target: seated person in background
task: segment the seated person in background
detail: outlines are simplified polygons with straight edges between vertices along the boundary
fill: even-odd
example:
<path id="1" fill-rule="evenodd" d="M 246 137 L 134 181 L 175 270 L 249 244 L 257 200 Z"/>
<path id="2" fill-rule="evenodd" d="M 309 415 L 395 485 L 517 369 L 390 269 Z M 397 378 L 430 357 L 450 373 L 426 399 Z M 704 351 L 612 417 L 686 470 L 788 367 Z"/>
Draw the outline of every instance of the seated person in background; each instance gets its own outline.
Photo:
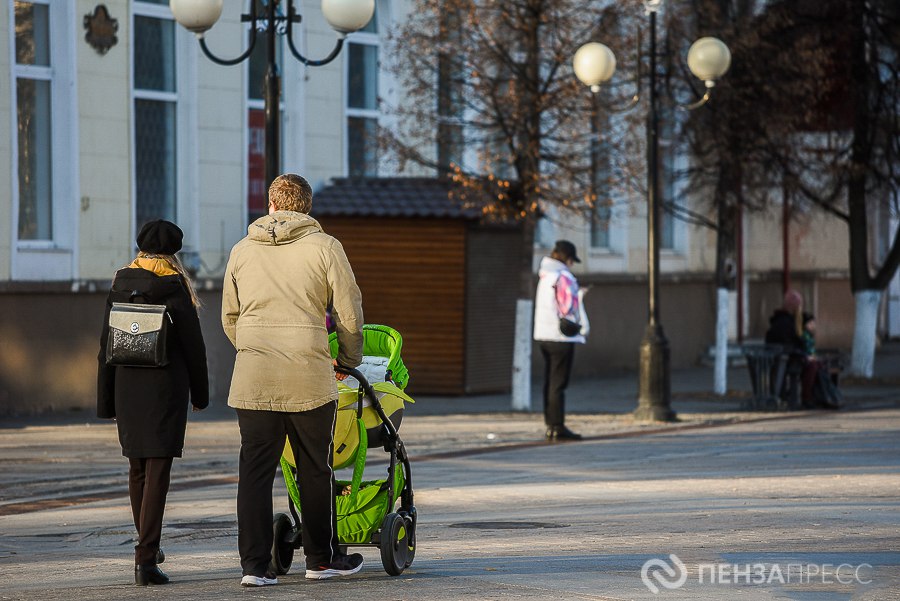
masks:
<path id="1" fill-rule="evenodd" d="M 803 299 L 799 292 L 790 289 L 784 296 L 782 308 L 775 310 L 769 321 L 770 326 L 766 333 L 765 340 L 766 344 L 781 344 L 788 352 L 805 353 L 805 343 L 802 336 L 802 311 Z"/>
<path id="2" fill-rule="evenodd" d="M 802 337 L 804 344 L 804 352 L 808 358 L 814 358 L 816 354 L 816 347 L 815 338 L 816 324 L 814 316 L 808 313 L 803 313 L 802 316 L 803 326 Z"/>
<path id="3" fill-rule="evenodd" d="M 838 408 L 826 399 L 813 394 L 820 366 L 815 357 L 815 321 L 812 315 L 803 312 L 803 297 L 795 290 L 789 290 L 785 295 L 782 308 L 776 310 L 770 318 L 770 325 L 765 338 L 766 344 L 781 344 L 791 356 L 790 361 L 799 368 L 801 377 L 801 400 L 803 408 Z"/>

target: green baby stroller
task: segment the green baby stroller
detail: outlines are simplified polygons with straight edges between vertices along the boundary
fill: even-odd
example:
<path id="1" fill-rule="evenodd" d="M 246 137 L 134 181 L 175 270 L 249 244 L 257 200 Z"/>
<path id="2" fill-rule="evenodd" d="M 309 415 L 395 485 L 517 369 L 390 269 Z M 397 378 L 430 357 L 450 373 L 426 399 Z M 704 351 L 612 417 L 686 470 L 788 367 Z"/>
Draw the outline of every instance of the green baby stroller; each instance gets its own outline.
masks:
<path id="1" fill-rule="evenodd" d="M 414 560 L 416 545 L 416 511 L 413 501 L 410 465 L 406 450 L 397 432 L 405 403 L 414 402 L 404 391 L 410 377 L 400 357 L 402 338 L 398 332 L 386 326 L 366 324 L 363 329 L 364 363 L 357 369 L 336 368 L 354 378 L 338 384 L 339 399 L 335 426 L 333 464 L 336 470 L 353 465 L 351 480 L 336 482 L 336 502 L 338 541 L 343 550 L 349 546 L 379 546 L 384 570 L 392 576 L 400 575 Z M 294 456 L 288 441 L 280 462 L 287 491 L 290 514 L 276 513 L 273 522 L 274 534 L 271 569 L 279 575 L 287 573 L 290 568 L 295 550 L 303 547 L 300 520 L 300 500 Z M 367 450 L 381 446 L 390 457 L 386 479 L 363 481 Z M 332 334 L 330 341 L 332 357 L 337 355 L 337 338 Z"/>

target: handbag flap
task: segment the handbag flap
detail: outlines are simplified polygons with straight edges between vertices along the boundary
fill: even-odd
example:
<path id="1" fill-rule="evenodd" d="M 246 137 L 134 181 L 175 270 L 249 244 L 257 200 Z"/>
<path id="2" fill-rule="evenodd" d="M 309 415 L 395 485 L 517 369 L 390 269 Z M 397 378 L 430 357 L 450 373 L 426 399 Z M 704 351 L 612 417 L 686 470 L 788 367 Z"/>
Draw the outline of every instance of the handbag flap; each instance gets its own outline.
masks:
<path id="1" fill-rule="evenodd" d="M 134 335 L 144 334 L 161 331 L 166 314 L 166 306 L 131 303 L 113 303 L 109 319 L 109 326 L 114 329 Z"/>

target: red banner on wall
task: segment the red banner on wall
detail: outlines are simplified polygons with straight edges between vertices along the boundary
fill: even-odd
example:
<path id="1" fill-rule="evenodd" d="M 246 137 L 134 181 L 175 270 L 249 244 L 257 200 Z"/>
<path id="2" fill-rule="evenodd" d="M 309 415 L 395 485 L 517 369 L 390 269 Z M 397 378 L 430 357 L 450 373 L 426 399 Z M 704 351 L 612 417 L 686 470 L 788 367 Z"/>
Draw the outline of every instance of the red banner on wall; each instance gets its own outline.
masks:
<path id="1" fill-rule="evenodd" d="M 250 215 L 267 213 L 265 178 L 265 110 L 251 109 L 248 115 L 248 188 L 247 207 Z"/>

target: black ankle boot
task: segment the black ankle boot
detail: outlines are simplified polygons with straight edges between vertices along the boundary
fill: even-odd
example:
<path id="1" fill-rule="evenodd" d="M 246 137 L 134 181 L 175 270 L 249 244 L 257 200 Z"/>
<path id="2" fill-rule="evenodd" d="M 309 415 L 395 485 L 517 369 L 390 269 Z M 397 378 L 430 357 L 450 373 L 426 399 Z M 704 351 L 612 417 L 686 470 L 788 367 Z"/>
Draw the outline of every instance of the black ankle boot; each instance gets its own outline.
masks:
<path id="1" fill-rule="evenodd" d="M 566 441 L 581 440 L 582 436 L 570 430 L 566 426 L 553 426 L 548 429 L 545 435 L 546 440 L 551 441 Z"/>
<path id="2" fill-rule="evenodd" d="M 135 585 L 145 586 L 150 584 L 157 585 L 165 584 L 169 582 L 168 576 L 154 564 L 147 565 L 135 565 Z"/>

